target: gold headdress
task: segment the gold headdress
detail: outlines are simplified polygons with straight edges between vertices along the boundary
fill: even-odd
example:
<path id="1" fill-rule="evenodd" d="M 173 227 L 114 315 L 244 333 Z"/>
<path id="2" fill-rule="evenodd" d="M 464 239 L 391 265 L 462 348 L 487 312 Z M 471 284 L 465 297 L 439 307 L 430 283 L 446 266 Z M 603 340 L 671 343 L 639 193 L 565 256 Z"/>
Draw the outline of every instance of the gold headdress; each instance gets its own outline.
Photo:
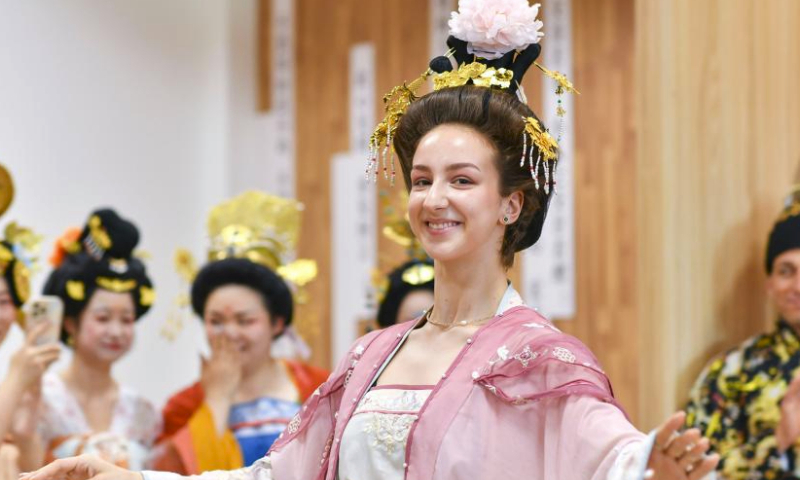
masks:
<path id="1" fill-rule="evenodd" d="M 558 149 L 565 113 L 560 96 L 566 93 L 579 93 L 563 73 L 549 70 L 535 62 L 541 50 L 539 39 L 544 35 L 539 31 L 543 23 L 537 19 L 539 4 L 529 5 L 527 0 L 517 0 L 507 3 L 505 11 L 498 11 L 497 5 L 481 0 L 460 0 L 458 12 L 454 12 L 450 21 L 450 36 L 447 42 L 450 49 L 445 56 L 434 58 L 425 72 L 412 82 L 395 87 L 384 98 L 386 115 L 370 137 L 366 177 L 377 181 L 378 171 L 383 170 L 383 176 L 393 184 L 397 172 L 394 165 L 392 143 L 398 123 L 412 102 L 417 101 L 419 88 L 432 76 L 434 91 L 471 84 L 482 87 L 501 89 L 517 96 L 522 103 L 526 101 L 520 85 L 522 77 L 530 65 L 534 64 L 547 76 L 556 82 L 555 93 L 559 96 L 556 114 L 562 120 L 557 140 L 533 117 L 524 118 L 525 125 L 522 132 L 524 145 L 521 155 L 521 168 L 527 163 L 537 189 L 542 187 L 548 196 L 554 184 L 554 174 L 558 158 Z M 486 30 L 486 25 L 475 25 L 472 18 L 488 18 L 495 15 L 505 15 L 508 28 L 515 28 L 514 32 Z M 506 42 L 508 38 L 519 39 L 519 44 L 511 45 Z M 538 175 L 544 173 L 544 184 L 540 185 Z M 451 57 L 458 68 L 453 69 Z"/>
<path id="2" fill-rule="evenodd" d="M 249 191 L 222 203 L 211 209 L 208 215 L 207 227 L 209 240 L 208 261 L 212 262 L 229 258 L 244 258 L 273 270 L 284 279 L 293 290 L 295 302 L 302 304 L 308 301 L 304 286 L 317 277 L 317 265 L 315 261 L 295 258 L 304 205 L 297 201 L 255 191 Z M 199 270 L 194 256 L 185 247 L 175 251 L 175 269 L 187 286 L 193 282 Z M 160 333 L 171 341 L 183 327 L 184 313 L 172 311 Z M 181 310 L 189 306 L 189 294 L 185 293 L 176 298 L 175 305 Z"/>
<path id="3" fill-rule="evenodd" d="M 308 300 L 304 287 L 318 275 L 316 261 L 295 258 L 300 229 L 303 206 L 300 202 L 255 191 L 248 191 L 213 208 L 208 214 L 207 227 L 209 239 L 208 260 L 215 261 L 230 258 L 244 258 L 274 270 L 293 288 L 294 300 L 301 304 Z M 197 262 L 187 249 L 177 249 L 175 256 L 175 268 L 187 285 L 192 283 L 198 271 Z M 183 321 L 174 313 L 162 330 L 162 335 L 172 339 L 182 327 Z M 189 305 L 189 294 L 183 294 L 175 302 L 181 308 Z"/>
<path id="4" fill-rule="evenodd" d="M 289 283 L 297 288 L 301 288 L 317 276 L 316 261 L 304 259 L 295 259 L 297 242 L 299 235 L 303 205 L 295 200 L 283 198 L 256 191 L 248 191 L 213 208 L 208 217 L 207 226 L 210 243 L 208 251 L 208 261 L 214 261 L 229 258 L 245 258 L 274 270 Z M 191 281 L 198 270 L 191 254 L 183 248 L 176 253 L 176 268 L 185 279 Z"/>

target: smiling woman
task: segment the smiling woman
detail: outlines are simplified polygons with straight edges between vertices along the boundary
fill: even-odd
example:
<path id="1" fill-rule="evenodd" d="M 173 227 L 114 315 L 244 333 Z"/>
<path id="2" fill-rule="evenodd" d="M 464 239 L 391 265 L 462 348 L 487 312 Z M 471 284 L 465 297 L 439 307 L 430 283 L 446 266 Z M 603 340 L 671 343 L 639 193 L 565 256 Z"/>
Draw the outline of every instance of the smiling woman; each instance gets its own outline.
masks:
<path id="1" fill-rule="evenodd" d="M 309 398 L 265 456 L 248 469 L 203 474 L 201 480 L 233 480 L 492 479 L 499 478 L 629 480 L 648 478 L 697 480 L 712 470 L 718 459 L 704 456 L 709 444 L 694 430 L 679 432 L 684 414 L 674 414 L 649 436 L 633 427 L 614 397 L 609 380 L 594 356 L 579 340 L 561 332 L 524 302 L 506 278 L 514 253 L 535 244 L 541 234 L 549 199 L 553 196 L 558 155 L 557 141 L 528 109 L 518 88 L 523 76 L 540 54 L 538 8 L 524 0 L 462 0 L 452 19 L 448 55 L 435 58 L 421 77 L 395 87 L 385 98 L 387 115 L 371 136 L 367 176 L 394 178 L 391 149 L 395 147 L 409 194 L 408 216 L 412 230 L 434 262 L 434 306 L 415 320 L 370 333 L 356 342 L 325 383 Z M 52 465 L 23 480 L 55 480 L 66 472 L 73 480 L 113 478 L 134 480 L 136 475 L 87 457 Z M 536 66 L 557 81 L 557 94 L 575 90 L 563 75 Z M 417 99 L 416 92 L 431 77 L 436 91 Z M 169 480 L 172 475 L 156 472 L 142 472 L 146 480 Z"/>
<path id="2" fill-rule="evenodd" d="M 324 380 L 329 372 L 295 361 L 274 359 L 272 352 L 274 341 L 290 331 L 294 313 L 293 294 L 287 282 L 275 271 L 285 266 L 287 256 L 292 256 L 301 212 L 298 202 L 257 192 L 248 192 L 216 207 L 209 216 L 210 260 L 194 277 L 190 294 L 192 309 L 201 320 L 211 348 L 210 358 L 204 360 L 199 381 L 175 394 L 164 408 L 164 430 L 153 458 L 153 468 L 184 474 L 194 474 L 212 470 L 241 468 L 250 465 L 263 456 L 298 411 L 301 405 Z"/>
<path id="3" fill-rule="evenodd" d="M 447 165 L 455 187 L 473 197 L 479 195 L 499 197 L 505 197 L 502 208 L 509 210 L 495 212 L 499 218 L 508 219 L 497 229 L 503 231 L 500 251 L 504 268 L 512 267 L 515 253 L 528 247 L 538 240 L 544 221 L 549 194 L 543 189 L 537 188 L 530 171 L 519 166 L 525 140 L 521 134 L 527 117 L 535 118 L 534 113 L 524 104 L 507 94 L 490 89 L 472 86 L 465 86 L 457 89 L 446 89 L 434 92 L 415 104 L 406 114 L 396 133 L 394 145 L 400 159 L 406 185 L 410 186 L 409 211 L 413 212 L 419 205 L 420 193 L 428 192 L 426 186 L 433 166 L 431 162 Z M 543 170 L 536 173 L 541 185 L 552 181 Z M 487 205 L 484 198 L 473 205 Z"/>
<path id="4" fill-rule="evenodd" d="M 82 230 L 74 229 L 58 241 L 52 261 L 55 268 L 45 284 L 44 294 L 59 297 L 65 306 L 60 340 L 74 352 L 71 362 L 64 372 L 46 374 L 41 383 L 41 408 L 33 401 L 28 406 L 32 421 L 14 433 L 22 453 L 23 468 L 31 469 L 43 461 L 73 456 L 81 452 L 94 453 L 117 465 L 143 468 L 154 441 L 160 431 L 161 421 L 158 412 L 144 397 L 114 380 L 111 371 L 114 364 L 129 352 L 134 342 L 134 323 L 148 311 L 154 299 L 154 290 L 143 263 L 132 254 L 139 240 L 139 232 L 136 226 L 110 209 L 101 209 L 93 212 Z"/>

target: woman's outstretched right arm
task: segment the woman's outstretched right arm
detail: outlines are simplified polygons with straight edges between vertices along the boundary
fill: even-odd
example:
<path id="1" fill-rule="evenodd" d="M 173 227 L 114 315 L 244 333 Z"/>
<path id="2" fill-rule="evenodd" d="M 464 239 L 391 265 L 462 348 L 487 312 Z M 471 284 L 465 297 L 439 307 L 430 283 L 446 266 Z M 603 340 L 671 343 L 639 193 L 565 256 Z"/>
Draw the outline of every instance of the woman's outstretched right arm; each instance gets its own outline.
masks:
<path id="1" fill-rule="evenodd" d="M 195 480 L 273 480 L 271 464 L 268 456 L 256 461 L 252 466 L 242 469 L 226 471 L 212 471 L 190 476 L 183 476 L 169 472 L 161 472 L 151 471 L 137 472 L 124 469 L 92 455 L 83 455 L 57 460 L 38 470 L 21 476 L 19 480 L 182 480 L 186 479 Z"/>

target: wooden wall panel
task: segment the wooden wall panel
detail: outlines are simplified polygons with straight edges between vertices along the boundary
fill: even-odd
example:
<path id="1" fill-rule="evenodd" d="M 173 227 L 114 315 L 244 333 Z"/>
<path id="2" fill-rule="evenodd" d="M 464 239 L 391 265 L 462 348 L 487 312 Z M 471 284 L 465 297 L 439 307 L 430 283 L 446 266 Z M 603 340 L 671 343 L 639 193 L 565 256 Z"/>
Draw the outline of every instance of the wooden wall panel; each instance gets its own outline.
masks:
<path id="1" fill-rule="evenodd" d="M 639 371 L 634 367 L 638 350 L 638 326 L 636 289 L 636 190 L 635 133 L 633 111 L 633 37 L 634 29 L 633 0 L 573 0 L 573 31 L 574 83 L 581 93 L 574 101 L 574 110 L 566 117 L 575 123 L 575 156 L 575 190 L 577 313 L 575 319 L 556 323 L 561 329 L 577 336 L 593 350 L 611 379 L 617 397 L 634 421 L 639 415 L 638 395 Z"/>
<path id="2" fill-rule="evenodd" d="M 272 94 L 271 69 L 273 42 L 271 40 L 272 0 L 258 0 L 257 5 L 257 23 L 258 27 L 257 48 L 257 58 L 255 59 L 257 68 L 257 96 L 258 102 L 257 109 L 264 112 L 268 111 L 272 105 Z"/>
<path id="3" fill-rule="evenodd" d="M 776 0 L 767 5 L 750 0 L 676 0 L 653 2 L 646 0 L 573 0 L 575 82 L 583 94 L 575 101 L 576 145 L 575 155 L 578 317 L 558 325 L 586 342 L 599 357 L 613 381 L 618 397 L 641 429 L 653 426 L 682 403 L 691 382 L 711 355 L 768 326 L 763 289 L 762 255 L 766 234 L 800 159 L 800 101 L 795 90 L 800 73 L 800 2 Z M 309 335 L 317 364 L 330 365 L 330 255 L 329 162 L 334 153 L 347 150 L 347 62 L 349 46 L 362 41 L 376 42 L 377 58 L 376 110 L 380 108 L 380 96 L 401 80 L 416 77 L 427 63 L 427 0 L 369 2 L 365 0 L 346 0 L 334 3 L 297 0 L 297 126 L 301 141 L 298 145 L 297 192 L 307 207 L 300 255 L 320 261 L 320 279 L 311 286 L 312 304 L 307 307 L 321 327 Z M 379 236 L 381 267 L 384 271 L 404 258 L 400 249 Z M 525 86 L 534 108 L 539 109 L 540 76 L 530 74 Z"/>
<path id="4" fill-rule="evenodd" d="M 329 367 L 334 359 L 330 359 L 330 320 L 331 302 L 330 293 L 331 261 L 330 162 L 334 153 L 348 151 L 348 63 L 350 46 L 367 41 L 375 43 L 377 64 L 376 81 L 376 109 L 380 107 L 382 95 L 402 80 L 417 77 L 427 67 L 428 17 L 427 0 L 343 0 L 335 2 L 321 2 L 313 0 L 296 0 L 297 88 L 297 196 L 306 206 L 299 252 L 300 257 L 317 259 L 319 267 L 319 279 L 310 285 L 309 292 L 313 301 L 305 307 L 305 312 L 320 328 L 302 332 L 314 350 L 312 362 Z M 402 252 L 381 240 L 381 252 L 393 250 L 400 259 Z"/>
<path id="5" fill-rule="evenodd" d="M 575 81 L 583 93 L 575 102 L 576 140 L 577 210 L 578 318 L 558 324 L 561 328 L 582 338 L 597 353 L 614 382 L 617 394 L 634 419 L 638 413 L 638 370 L 630 367 L 635 361 L 637 333 L 635 288 L 635 188 L 634 135 L 632 125 L 633 0 L 594 1 L 574 0 L 573 7 L 575 63 Z M 306 141 L 298 144 L 298 196 L 307 206 L 300 255 L 320 261 L 320 279 L 311 286 L 312 303 L 309 307 L 322 329 L 309 335 L 317 363 L 325 365 L 330 354 L 329 297 L 330 260 L 329 159 L 333 153 L 347 149 L 347 58 L 349 46 L 360 41 L 375 41 L 378 55 L 376 94 L 381 95 L 402 80 L 416 77 L 427 64 L 427 0 L 372 2 L 351 0 L 337 3 L 335 7 L 313 8 L 318 2 L 300 0 L 298 4 L 298 130 Z M 404 259 L 402 250 L 379 235 L 380 268 L 385 271 Z M 541 76 L 533 70 L 523 83 L 534 110 L 540 111 Z M 401 187 L 389 192 L 395 197 Z M 380 108 L 380 98 L 376 98 L 376 108 Z M 516 269 L 511 278 L 519 279 Z"/>
<path id="6" fill-rule="evenodd" d="M 684 402 L 690 384 L 712 355 L 767 327 L 773 318 L 765 313 L 763 255 L 766 235 L 792 179 L 800 153 L 800 111 L 796 89 L 800 71 L 800 3 L 792 1 L 757 2 L 753 0 L 679 0 L 660 2 L 636 1 L 636 115 L 639 138 L 637 154 L 637 185 L 638 285 L 640 330 L 640 394 L 642 426 L 651 427 Z"/>

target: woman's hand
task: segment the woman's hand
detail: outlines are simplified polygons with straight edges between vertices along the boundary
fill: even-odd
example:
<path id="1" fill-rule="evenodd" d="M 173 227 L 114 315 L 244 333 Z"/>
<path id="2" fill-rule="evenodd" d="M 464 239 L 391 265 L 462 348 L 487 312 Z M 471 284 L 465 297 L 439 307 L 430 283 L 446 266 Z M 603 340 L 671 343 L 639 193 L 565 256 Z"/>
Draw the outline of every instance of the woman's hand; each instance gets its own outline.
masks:
<path id="1" fill-rule="evenodd" d="M 12 356 L 7 377 L 8 381 L 22 392 L 38 385 L 42 376 L 49 366 L 58 359 L 61 351 L 60 346 L 54 343 L 42 345 L 35 344 L 40 336 L 46 332 L 49 327 L 49 323 L 41 323 L 35 327 L 27 334 L 24 345 Z"/>
<path id="2" fill-rule="evenodd" d="M 142 480 L 141 474 L 123 469 L 92 455 L 81 455 L 79 456 L 57 460 L 36 471 L 21 475 L 19 480 Z"/>
<path id="3" fill-rule="evenodd" d="M 242 365 L 239 351 L 235 342 L 223 333 L 210 338 L 211 356 L 209 360 L 201 359 L 202 365 L 201 382 L 205 395 L 205 401 L 211 411 L 216 431 L 221 435 L 225 432 L 230 408 L 242 377 Z"/>
<path id="4" fill-rule="evenodd" d="M 234 396 L 241 380 L 242 368 L 239 350 L 234 341 L 224 334 L 219 334 L 210 338 L 211 356 L 208 360 L 202 359 L 201 383 L 207 398 L 231 400 Z"/>
<path id="5" fill-rule="evenodd" d="M 679 431 L 685 421 L 685 413 L 679 412 L 674 414 L 657 429 L 655 442 L 648 464 L 648 474 L 647 478 L 661 480 L 698 480 L 714 470 L 719 460 L 718 454 L 706 455 L 710 445 L 708 439 L 702 438 L 699 430 L 694 428 L 683 432 Z"/>

